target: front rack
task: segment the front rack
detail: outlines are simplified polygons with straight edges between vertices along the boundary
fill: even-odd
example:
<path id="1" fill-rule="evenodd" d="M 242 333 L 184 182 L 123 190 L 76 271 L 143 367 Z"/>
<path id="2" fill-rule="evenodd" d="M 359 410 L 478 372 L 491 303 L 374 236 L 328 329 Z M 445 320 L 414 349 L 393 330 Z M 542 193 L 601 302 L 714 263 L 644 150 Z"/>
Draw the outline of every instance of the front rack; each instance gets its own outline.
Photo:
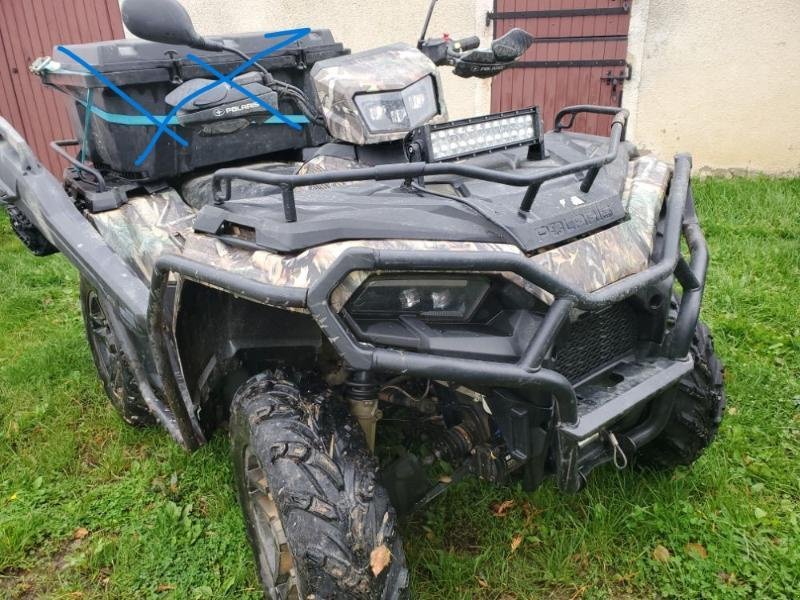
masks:
<path id="1" fill-rule="evenodd" d="M 433 163 L 419 162 L 385 165 L 360 169 L 332 171 L 303 175 L 290 175 L 269 173 L 243 168 L 231 168 L 218 170 L 213 176 L 213 186 L 216 205 L 222 205 L 231 198 L 231 180 L 241 180 L 276 186 L 281 190 L 286 223 L 297 222 L 297 211 L 294 191 L 297 187 L 364 181 L 404 180 L 409 188 L 414 180 L 436 175 L 452 175 L 512 186 L 528 188 L 519 208 L 521 213 L 529 213 L 540 189 L 546 181 L 586 171 L 580 190 L 585 193 L 590 191 L 602 167 L 614 161 L 618 156 L 625 134 L 629 114 L 627 110 L 611 107 L 582 105 L 564 108 L 558 113 L 555 124 L 556 131 L 571 128 L 578 113 L 588 113 L 613 115 L 608 152 L 602 156 L 560 166 L 530 175 L 521 175 L 460 163 Z M 561 120 L 568 115 L 572 117 L 567 124 L 562 124 Z"/>

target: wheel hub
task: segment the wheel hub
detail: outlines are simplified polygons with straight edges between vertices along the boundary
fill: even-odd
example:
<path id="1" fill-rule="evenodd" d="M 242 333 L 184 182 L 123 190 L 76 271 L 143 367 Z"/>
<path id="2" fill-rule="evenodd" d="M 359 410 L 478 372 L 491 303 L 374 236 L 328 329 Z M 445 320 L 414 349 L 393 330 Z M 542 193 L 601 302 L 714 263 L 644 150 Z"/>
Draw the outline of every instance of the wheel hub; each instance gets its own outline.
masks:
<path id="1" fill-rule="evenodd" d="M 269 594 L 276 600 L 301 600 L 301 595 L 293 557 L 289 547 L 280 517 L 277 505 L 267 483 L 266 475 L 260 466 L 255 455 L 247 447 L 244 458 L 245 479 L 247 483 L 248 503 L 247 509 L 250 515 L 259 549 L 257 560 L 262 579 Z"/>
<path id="2" fill-rule="evenodd" d="M 119 399 L 124 394 L 123 375 L 119 358 L 118 344 L 96 292 L 92 291 L 88 296 L 89 337 L 99 359 L 98 363 L 108 381 L 112 382 L 113 392 Z"/>

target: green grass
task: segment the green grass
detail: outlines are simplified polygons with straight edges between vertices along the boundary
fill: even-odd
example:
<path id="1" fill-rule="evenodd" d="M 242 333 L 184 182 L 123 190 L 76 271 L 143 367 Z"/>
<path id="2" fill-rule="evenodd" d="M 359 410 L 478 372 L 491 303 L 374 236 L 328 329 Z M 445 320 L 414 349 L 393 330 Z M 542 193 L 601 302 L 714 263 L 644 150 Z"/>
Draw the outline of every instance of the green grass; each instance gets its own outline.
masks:
<path id="1" fill-rule="evenodd" d="M 713 257 L 704 315 L 716 335 L 717 348 L 726 363 L 730 410 L 716 443 L 694 467 L 666 475 L 601 470 L 593 475 L 587 490 L 576 496 L 561 496 L 550 483 L 534 494 L 467 481 L 403 526 L 417 597 L 498 599 L 559 598 L 793 598 L 800 587 L 800 202 L 800 180 L 707 180 L 696 184 L 696 196 Z M 139 431 L 126 427 L 105 401 L 84 340 L 77 300 L 77 276 L 62 257 L 39 260 L 25 253 L 4 220 L 0 221 L 0 597 L 101 598 L 258 598 L 259 592 L 232 487 L 224 434 L 192 456 L 183 452 L 162 431 Z M 494 516 L 492 506 L 507 499 L 515 502 L 505 517 Z M 654 560 L 653 551 L 659 544 L 671 553 L 667 562 Z M 687 550 L 687 544 L 701 545 L 708 557 Z"/>

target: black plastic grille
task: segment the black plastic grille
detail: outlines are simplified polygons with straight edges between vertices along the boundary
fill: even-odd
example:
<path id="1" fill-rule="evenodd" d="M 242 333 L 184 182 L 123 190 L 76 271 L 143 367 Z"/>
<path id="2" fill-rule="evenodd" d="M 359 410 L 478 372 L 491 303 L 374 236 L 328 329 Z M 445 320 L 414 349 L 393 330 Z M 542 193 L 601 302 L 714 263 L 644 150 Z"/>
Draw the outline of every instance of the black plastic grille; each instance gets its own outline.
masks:
<path id="1" fill-rule="evenodd" d="M 556 346 L 554 368 L 572 382 L 577 382 L 603 367 L 633 352 L 638 338 L 638 327 L 639 321 L 634 310 L 624 302 L 596 312 L 584 313 L 578 320 L 571 324 L 565 340 Z"/>

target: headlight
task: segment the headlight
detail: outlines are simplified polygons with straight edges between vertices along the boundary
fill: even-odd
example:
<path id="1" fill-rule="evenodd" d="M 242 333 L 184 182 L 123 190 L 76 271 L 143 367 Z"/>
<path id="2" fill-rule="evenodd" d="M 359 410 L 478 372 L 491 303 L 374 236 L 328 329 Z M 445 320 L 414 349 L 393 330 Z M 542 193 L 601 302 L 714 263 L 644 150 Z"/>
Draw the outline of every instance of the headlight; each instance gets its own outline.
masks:
<path id="1" fill-rule="evenodd" d="M 347 305 L 347 311 L 354 318 L 384 317 L 389 316 L 410 315 L 428 318 L 465 321 L 471 318 L 485 297 L 490 287 L 489 278 L 479 277 L 376 277 L 367 281 L 353 297 Z"/>
<path id="2" fill-rule="evenodd" d="M 356 104 L 371 133 L 387 133 L 407 131 L 420 126 L 439 113 L 434 85 L 432 77 L 426 77 L 416 83 L 401 91 L 356 95 L 355 100 Z"/>

